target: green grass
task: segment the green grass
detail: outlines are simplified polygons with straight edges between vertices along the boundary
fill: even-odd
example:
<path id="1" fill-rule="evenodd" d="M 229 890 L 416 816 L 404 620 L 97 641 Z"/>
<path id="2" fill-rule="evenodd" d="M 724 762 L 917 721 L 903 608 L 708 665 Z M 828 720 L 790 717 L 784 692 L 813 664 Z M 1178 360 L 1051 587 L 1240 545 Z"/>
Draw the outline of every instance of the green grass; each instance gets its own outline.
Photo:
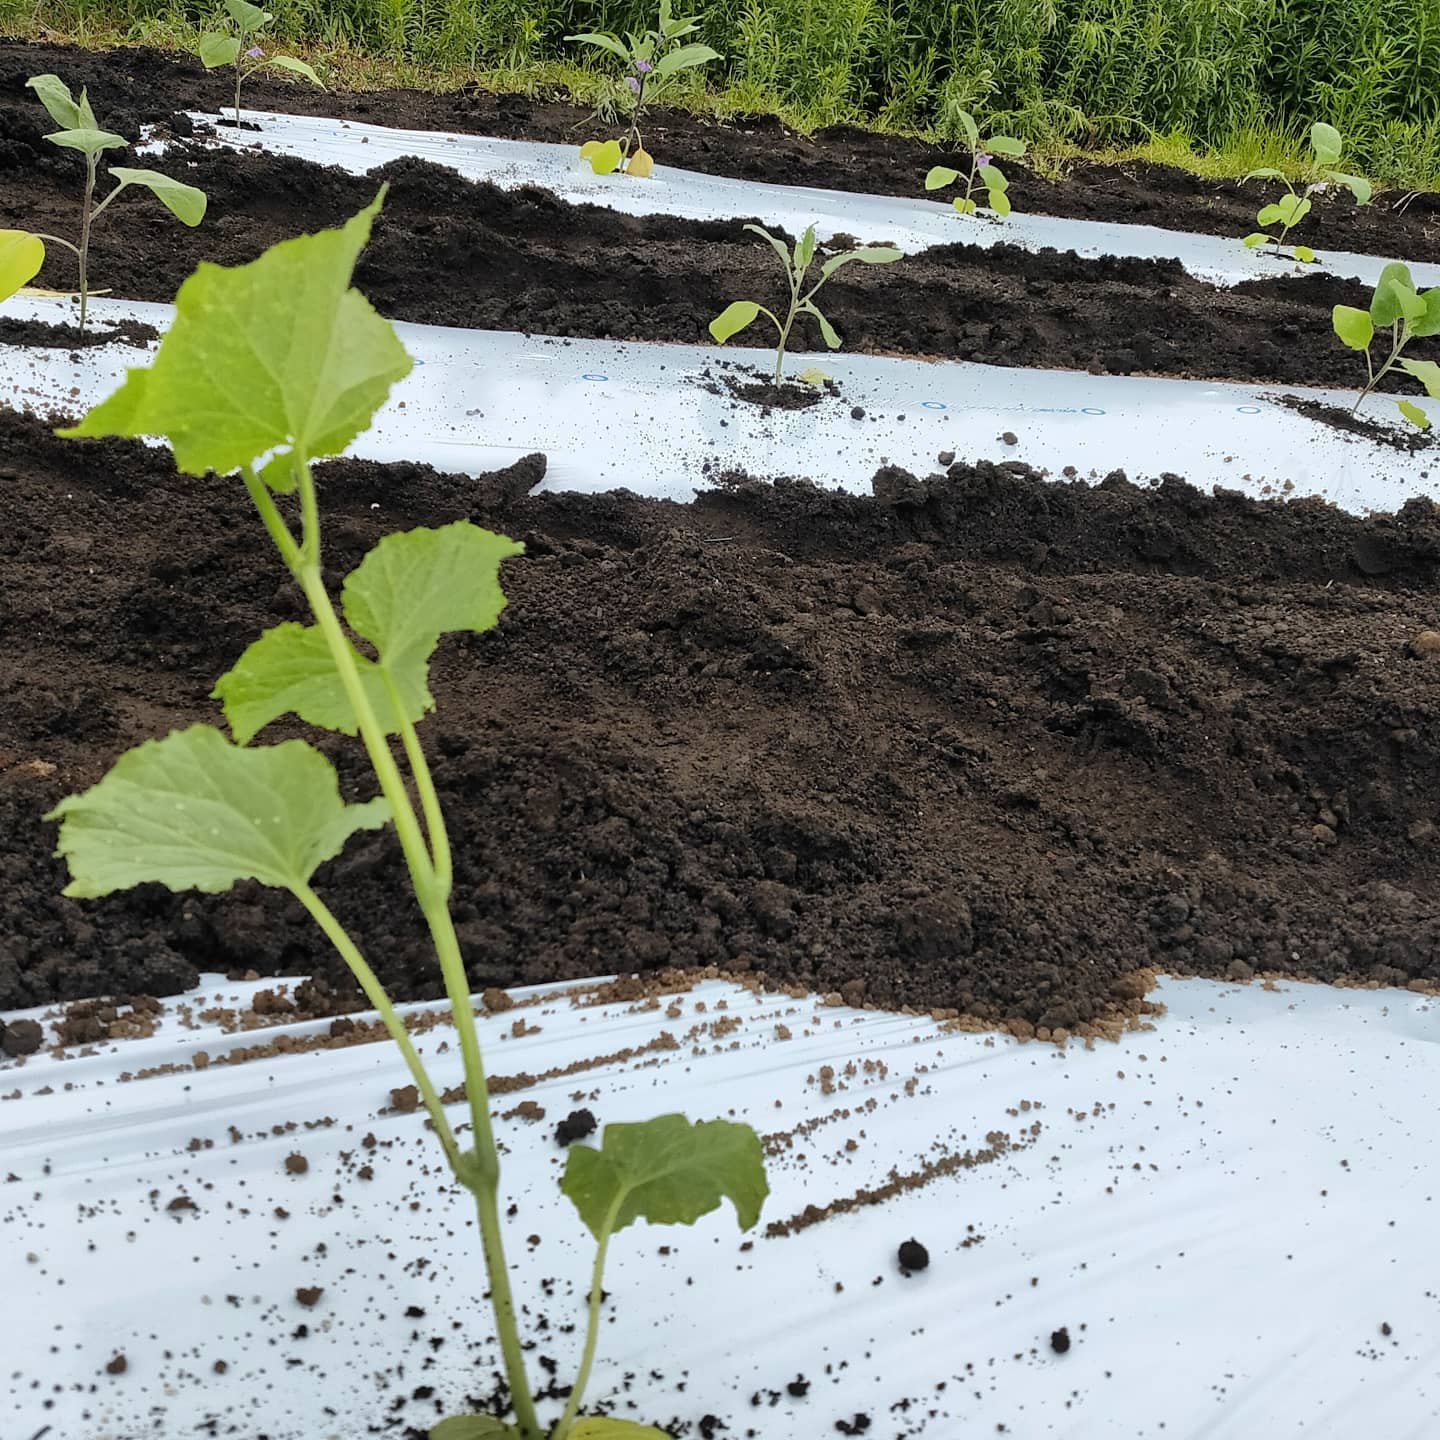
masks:
<path id="1" fill-rule="evenodd" d="M 805 130 L 842 121 L 953 138 L 957 108 L 973 110 L 990 128 L 1020 134 L 1052 154 L 1128 151 L 1235 174 L 1243 157 L 1296 159 L 1310 121 L 1328 119 L 1348 138 L 1347 165 L 1387 184 L 1427 189 L 1440 186 L 1440 4 L 1435 0 L 711 0 L 702 6 L 705 39 L 728 57 L 705 74 L 714 93 L 687 97 L 702 108 L 775 112 Z M 651 0 L 272 0 L 278 35 L 291 44 L 331 53 L 342 74 L 442 85 L 459 70 L 508 89 L 561 79 L 596 97 L 603 81 L 578 67 L 563 38 L 570 30 L 642 28 L 654 19 Z M 188 46 L 212 6 L 187 0 L 0 0 L 0 30 L 96 42 L 117 40 Z"/>

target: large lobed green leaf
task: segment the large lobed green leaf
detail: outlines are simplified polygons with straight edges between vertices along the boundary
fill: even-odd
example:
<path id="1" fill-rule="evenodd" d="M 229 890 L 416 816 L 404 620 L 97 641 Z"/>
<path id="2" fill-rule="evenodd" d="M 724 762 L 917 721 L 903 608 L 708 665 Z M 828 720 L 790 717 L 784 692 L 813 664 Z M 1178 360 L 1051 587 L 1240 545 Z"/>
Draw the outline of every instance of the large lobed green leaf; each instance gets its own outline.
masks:
<path id="1" fill-rule="evenodd" d="M 410 372 L 411 362 L 393 329 L 350 284 L 354 265 L 384 199 L 383 188 L 374 201 L 341 228 L 278 243 L 250 264 L 230 269 L 203 263 L 178 291 L 175 319 L 149 369 L 131 369 L 120 389 L 94 408 L 64 436 L 164 436 L 172 446 L 178 468 L 190 474 L 227 473 L 276 451 L 306 460 L 338 453 L 366 428 L 393 384 Z"/>
<path id="2" fill-rule="evenodd" d="M 421 528 L 384 537 L 345 580 L 341 603 L 349 627 L 376 649 L 375 662 L 352 648 L 352 656 L 370 703 L 386 733 L 396 733 L 403 719 L 414 724 L 435 706 L 428 685 L 428 664 L 440 636 L 455 631 L 483 632 L 493 627 L 507 603 L 498 579 L 501 562 L 524 552 L 521 544 L 462 520 L 437 529 Z M 253 642 L 215 688 L 238 744 L 246 744 L 262 727 L 290 712 L 316 726 L 354 735 L 359 723 L 319 627 L 285 622 Z"/>
<path id="3" fill-rule="evenodd" d="M 561 1187 L 597 1240 L 642 1218 L 653 1224 L 689 1224 L 730 1198 L 742 1230 L 755 1225 L 768 1190 L 759 1138 L 750 1126 L 722 1120 L 690 1122 L 682 1115 L 670 1113 L 644 1122 L 610 1124 L 604 1128 L 601 1149 L 576 1144 L 570 1148 Z"/>
<path id="4" fill-rule="evenodd" d="M 46 818 L 61 821 L 57 853 L 68 861 L 72 878 L 65 895 L 95 898 L 151 881 L 175 890 L 225 891 L 241 878 L 291 890 L 306 883 L 319 864 L 337 854 L 355 830 L 381 828 L 389 819 L 388 805 L 381 797 L 360 805 L 342 801 L 334 768 L 321 753 L 299 739 L 256 750 L 237 747 L 211 726 L 197 725 L 127 751 L 97 784 L 60 802 Z"/>

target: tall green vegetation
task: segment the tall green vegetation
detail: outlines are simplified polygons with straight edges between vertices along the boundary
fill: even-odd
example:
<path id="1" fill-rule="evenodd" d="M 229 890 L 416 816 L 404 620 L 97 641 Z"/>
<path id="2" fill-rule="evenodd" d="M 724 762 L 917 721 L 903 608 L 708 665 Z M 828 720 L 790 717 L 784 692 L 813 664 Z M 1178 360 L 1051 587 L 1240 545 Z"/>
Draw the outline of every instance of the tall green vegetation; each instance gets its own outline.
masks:
<path id="1" fill-rule="evenodd" d="M 812 125 L 864 119 L 960 138 L 959 111 L 970 111 L 987 127 L 1027 139 L 1118 145 L 1181 136 L 1200 147 L 1221 147 L 1254 132 L 1302 139 L 1309 123 L 1322 118 L 1345 133 L 1356 169 L 1382 177 L 1440 175 L 1440 5 L 1434 0 L 709 0 L 703 37 L 728 58 L 707 72 L 706 84 L 724 84 L 740 106 L 786 110 Z M 514 69 L 567 59 L 564 36 L 580 30 L 639 31 L 652 21 L 653 0 L 293 0 L 275 6 L 277 39 L 341 45 L 396 59 Z M 38 13 L 71 33 L 81 18 L 128 27 L 202 17 L 193 0 L 0 0 L 0 16 Z"/>

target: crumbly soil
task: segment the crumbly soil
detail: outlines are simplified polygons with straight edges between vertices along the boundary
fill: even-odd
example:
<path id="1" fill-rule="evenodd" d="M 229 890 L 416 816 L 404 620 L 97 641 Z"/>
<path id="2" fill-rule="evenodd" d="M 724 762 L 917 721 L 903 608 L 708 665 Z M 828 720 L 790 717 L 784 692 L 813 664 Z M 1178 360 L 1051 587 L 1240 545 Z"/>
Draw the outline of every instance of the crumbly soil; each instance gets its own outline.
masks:
<path id="1" fill-rule="evenodd" d="M 768 116 L 740 116 L 725 124 L 662 108 L 650 112 L 645 144 L 661 163 L 717 175 L 847 191 L 922 196 L 924 174 L 936 163 L 954 163 L 958 148 L 839 125 L 805 137 Z M 1017 209 L 1057 216 L 1149 224 L 1184 231 L 1242 236 L 1255 229 L 1255 212 L 1275 197 L 1276 182 L 1208 181 L 1176 169 L 1136 162 L 1116 165 L 1076 162 L 1063 180 L 1047 180 L 1029 172 L 1023 162 L 1006 161 L 1011 197 Z M 569 144 L 604 133 L 587 107 L 571 104 L 563 88 L 548 87 L 533 96 L 493 94 L 473 86 L 442 95 L 403 90 L 352 93 L 320 92 L 305 84 L 261 76 L 247 82 L 243 104 L 254 109 L 333 116 L 402 128 L 442 130 Z M 128 135 L 142 122 L 163 123 L 176 111 L 220 111 L 232 98 L 224 74 L 205 72 L 194 58 L 135 47 L 98 53 L 68 46 L 0 42 L 0 96 L 7 104 L 28 93 L 21 88 L 27 76 L 50 70 L 89 88 L 104 120 Z M 1440 261 L 1440 195 L 1426 192 L 1406 201 L 1401 193 L 1383 195 L 1368 207 L 1356 207 L 1346 193 L 1315 195 L 1315 212 L 1295 238 L 1324 253 L 1325 248 L 1400 255 L 1412 261 Z"/>
<path id="2" fill-rule="evenodd" d="M 440 707 L 423 731 L 455 839 L 455 915 L 475 988 L 712 963 L 871 1002 L 955 1007 L 979 1016 L 1069 1028 L 1135 999 L 1149 966 L 1239 978 L 1270 968 L 1352 983 L 1439 980 L 1440 659 L 1414 637 L 1436 627 L 1440 513 L 1420 499 L 1395 516 L 1356 520 L 1321 504 L 1204 496 L 1175 479 L 1152 488 L 1043 481 L 1015 464 L 959 466 L 927 479 L 881 471 L 873 499 L 739 480 L 686 506 L 611 495 L 528 494 L 544 473 L 535 458 L 478 481 L 409 464 L 335 463 L 321 470 L 332 584 L 387 530 L 468 516 L 527 541 L 503 573 L 510 604 L 494 633 L 442 642 L 431 679 Z M 126 442 L 60 442 L 38 423 L 0 411 L 0 836 L 0 1008 L 100 994 L 174 993 L 203 969 L 315 975 L 353 995 L 342 969 L 295 903 L 247 884 L 229 896 L 174 895 L 155 887 L 93 903 L 65 899 L 46 810 L 143 738 L 219 714 L 208 691 L 261 628 L 301 613 L 238 484 L 177 477 L 164 453 Z M 317 881 L 400 998 L 434 997 L 440 985 L 389 834 L 357 838 Z M 353 743 L 326 736 L 348 795 L 369 793 Z"/>
<path id="3" fill-rule="evenodd" d="M 371 200 L 382 177 L 391 185 L 387 206 L 357 270 L 357 284 L 383 314 L 397 320 L 565 336 L 709 343 L 707 324 L 736 297 L 780 304 L 781 276 L 770 248 L 742 231 L 740 220 L 696 222 L 662 216 L 630 217 L 599 207 L 569 204 L 542 190 L 502 191 L 426 161 L 405 158 L 362 177 L 288 157 L 201 149 L 172 153 L 163 166 L 207 191 L 207 220 L 190 231 L 153 203 L 122 201 L 96 226 L 91 274 L 118 296 L 168 302 L 200 261 L 243 264 L 280 239 L 342 222 Z M 1332 335 L 1332 306 L 1368 304 L 1365 286 L 1321 273 L 1278 276 L 1222 290 L 1189 276 L 1178 263 L 958 244 L 925 251 L 889 267 L 847 266 L 825 286 L 821 305 L 851 351 L 957 358 L 998 365 L 1308 385 L 1359 386 L 1364 364 Z M 74 228 L 81 160 L 43 140 L 49 120 L 0 73 L 0 183 L 5 189 L 7 223 L 63 235 Z M 57 252 L 41 276 L 53 288 L 76 282 L 67 258 Z M 815 323 L 802 317 L 792 348 L 822 348 Z M 1385 388 L 1421 396 L 1420 383 L 1397 371 Z M 1440 340 L 1420 340 L 1409 347 L 1415 358 L 1440 358 Z M 774 337 L 757 326 L 741 343 L 771 344 Z M 138 118 L 129 112 L 113 122 L 138 135 Z"/>

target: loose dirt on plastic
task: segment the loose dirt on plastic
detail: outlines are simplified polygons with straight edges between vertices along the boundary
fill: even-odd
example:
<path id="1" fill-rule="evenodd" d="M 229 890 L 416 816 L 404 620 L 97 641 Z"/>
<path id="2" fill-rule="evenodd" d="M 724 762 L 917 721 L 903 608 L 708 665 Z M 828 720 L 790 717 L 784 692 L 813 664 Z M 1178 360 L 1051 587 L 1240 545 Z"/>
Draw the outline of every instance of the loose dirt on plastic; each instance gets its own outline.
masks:
<path id="1" fill-rule="evenodd" d="M 529 462 L 479 481 L 408 464 L 335 463 L 320 470 L 332 586 L 385 531 L 467 516 L 527 542 L 502 577 L 511 602 L 496 632 L 443 642 L 432 675 L 440 710 L 422 729 L 456 843 L 456 925 L 475 988 L 710 965 L 853 1002 L 950 1012 L 1051 1039 L 1137 1010 L 1153 968 L 1241 979 L 1275 969 L 1350 984 L 1430 984 L 1440 978 L 1436 892 L 1440 657 L 1420 638 L 1435 631 L 1440 518 L 1427 500 L 1363 521 L 1320 504 L 1205 497 L 1176 479 L 1153 488 L 1042 481 L 1017 464 L 958 466 L 929 478 L 881 471 L 876 500 L 740 479 L 687 507 L 630 496 L 524 495 L 544 469 Z M 220 714 L 207 696 L 216 678 L 263 628 L 302 612 L 237 484 L 177 477 L 164 453 L 122 442 L 61 442 L 38 422 L 0 412 L 0 469 L 8 520 L 0 544 L 0 857 L 7 902 L 0 920 L 0 1008 L 96 997 L 173 994 L 194 984 L 197 970 L 309 975 L 328 1015 L 361 1005 L 352 981 L 295 903 L 250 884 L 226 896 L 174 895 L 156 886 L 93 903 L 68 900 L 45 811 L 144 738 Z M 435 999 L 442 987 L 390 835 L 356 841 L 317 878 L 398 999 Z M 351 741 L 320 737 L 355 799 L 372 784 Z"/>

